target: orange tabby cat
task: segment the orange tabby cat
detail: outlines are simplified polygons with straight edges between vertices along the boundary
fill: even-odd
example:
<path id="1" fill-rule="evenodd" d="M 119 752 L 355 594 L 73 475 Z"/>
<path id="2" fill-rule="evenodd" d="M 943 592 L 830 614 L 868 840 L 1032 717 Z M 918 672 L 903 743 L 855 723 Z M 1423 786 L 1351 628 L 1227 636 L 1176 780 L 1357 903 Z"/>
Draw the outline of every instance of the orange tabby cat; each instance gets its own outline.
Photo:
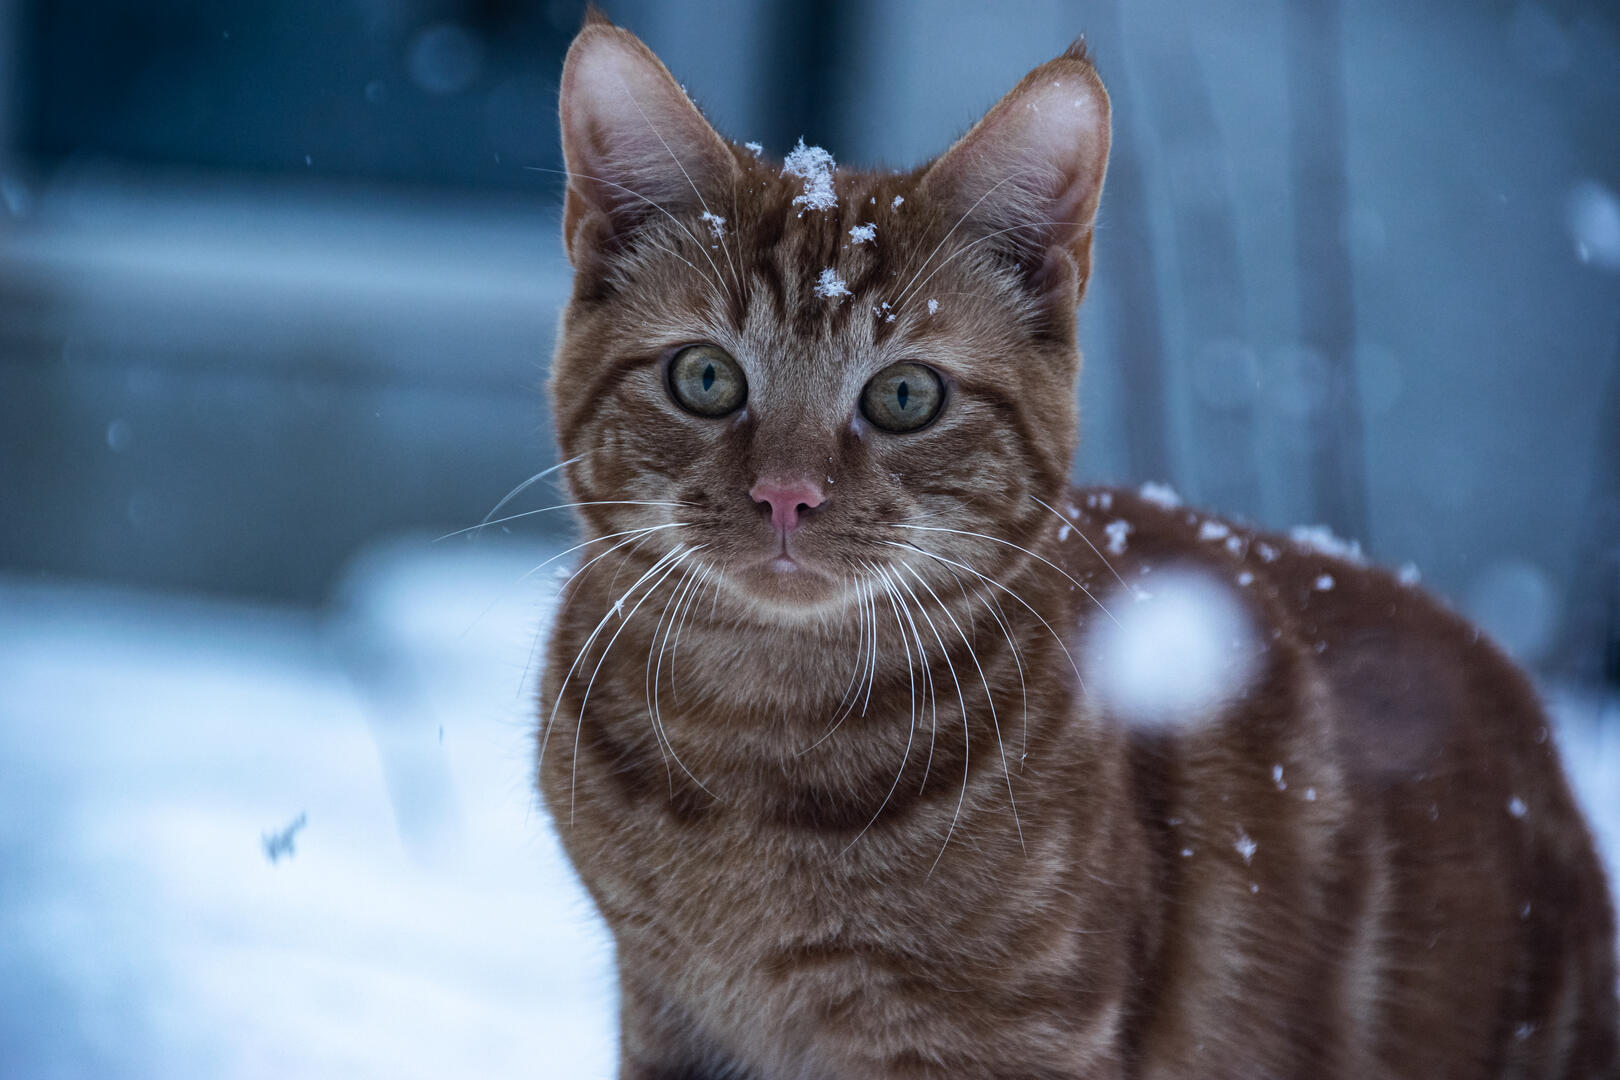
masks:
<path id="1" fill-rule="evenodd" d="M 814 146 L 775 162 L 720 138 L 640 41 L 593 14 L 567 57 L 560 94 L 568 178 L 564 239 L 576 273 L 549 384 L 570 488 L 594 537 L 557 618 L 541 702 L 539 782 L 564 844 L 616 939 L 622 1003 L 622 1078 L 653 1078 L 1617 1077 L 1614 925 L 1604 879 L 1529 683 L 1494 647 L 1428 596 L 1352 559 L 1130 493 L 1066 489 L 1077 438 L 1075 312 L 1090 273 L 1090 240 L 1109 148 L 1109 98 L 1079 46 L 1032 72 L 941 158 L 910 174 L 842 172 Z M 1176 580 L 1195 581 L 1221 605 L 1213 682 L 1142 725 L 1112 686 L 1119 633 L 1149 654 L 1148 697 L 1184 676 L 1199 645 L 1130 623 Z"/>

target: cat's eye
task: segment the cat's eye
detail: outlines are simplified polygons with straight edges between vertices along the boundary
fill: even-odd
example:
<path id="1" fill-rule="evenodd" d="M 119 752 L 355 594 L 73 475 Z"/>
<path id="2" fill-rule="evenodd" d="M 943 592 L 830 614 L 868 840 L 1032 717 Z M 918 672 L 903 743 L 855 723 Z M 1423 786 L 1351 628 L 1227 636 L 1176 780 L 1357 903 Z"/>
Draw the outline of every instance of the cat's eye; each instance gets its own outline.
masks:
<path id="1" fill-rule="evenodd" d="M 716 418 L 730 414 L 743 405 L 747 395 L 747 381 L 739 365 L 724 351 L 712 345 L 693 345 L 681 349 L 674 357 L 669 370 L 670 389 L 677 402 L 688 411 L 703 417 Z"/>
<path id="2" fill-rule="evenodd" d="M 869 381 L 863 391 L 860 404 L 862 413 L 872 424 L 886 431 L 901 433 L 919 430 L 933 420 L 940 410 L 944 400 L 944 386 L 939 376 L 931 369 L 918 363 L 902 362 L 883 369 Z"/>

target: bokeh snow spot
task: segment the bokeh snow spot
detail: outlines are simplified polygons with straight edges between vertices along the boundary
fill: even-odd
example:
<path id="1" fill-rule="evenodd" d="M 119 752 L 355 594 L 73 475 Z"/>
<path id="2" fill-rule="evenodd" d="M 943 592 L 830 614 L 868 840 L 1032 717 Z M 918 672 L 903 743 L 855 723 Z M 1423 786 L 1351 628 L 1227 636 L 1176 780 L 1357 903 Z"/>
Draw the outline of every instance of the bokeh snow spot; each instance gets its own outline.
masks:
<path id="1" fill-rule="evenodd" d="M 1086 682 L 1111 714 L 1128 723 L 1153 726 L 1194 723 L 1209 719 L 1221 706 L 1244 693 L 1253 675 L 1260 647 L 1250 621 L 1231 587 L 1202 573 L 1172 568 L 1154 576 L 1152 590 L 1116 591 L 1105 603 L 1116 619 L 1098 618 L 1091 624 L 1084 660 Z"/>
<path id="2" fill-rule="evenodd" d="M 1568 197 L 1566 207 L 1567 223 L 1579 262 L 1607 271 L 1620 271 L 1620 198 L 1608 187 L 1594 180 L 1586 180 L 1576 185 Z"/>
<path id="3" fill-rule="evenodd" d="M 1469 585 L 1463 601 L 1464 610 L 1476 624 L 1520 662 L 1533 665 L 1542 659 L 1555 642 L 1562 615 L 1562 605 L 1555 582 L 1546 571 L 1526 560 L 1504 559 L 1487 565 Z"/>

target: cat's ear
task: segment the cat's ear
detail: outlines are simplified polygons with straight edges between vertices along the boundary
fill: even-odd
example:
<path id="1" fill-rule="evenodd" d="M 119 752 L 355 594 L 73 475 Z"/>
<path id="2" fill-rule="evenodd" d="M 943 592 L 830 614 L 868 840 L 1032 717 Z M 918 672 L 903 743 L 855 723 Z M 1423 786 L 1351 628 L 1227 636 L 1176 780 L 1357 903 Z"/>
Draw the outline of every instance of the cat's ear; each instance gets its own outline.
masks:
<path id="1" fill-rule="evenodd" d="M 1076 303 L 1089 278 L 1091 234 L 1104 179 L 1110 143 L 1109 97 L 1086 52 L 1083 38 L 1060 56 L 1032 71 L 941 157 L 928 167 L 921 180 L 922 191 L 945 210 L 948 222 L 959 222 L 957 234 L 995 246 L 1023 267 L 1032 288 L 1056 301 L 1067 299 L 1071 289 Z"/>
<path id="2" fill-rule="evenodd" d="M 564 240 L 571 262 L 580 267 L 590 248 L 612 243 L 652 215 L 699 210 L 705 197 L 712 201 L 729 188 L 739 171 L 735 156 L 656 56 L 633 34 L 612 24 L 592 6 L 565 59 L 560 92 L 560 115 L 564 156 L 569 175 L 564 208 Z"/>

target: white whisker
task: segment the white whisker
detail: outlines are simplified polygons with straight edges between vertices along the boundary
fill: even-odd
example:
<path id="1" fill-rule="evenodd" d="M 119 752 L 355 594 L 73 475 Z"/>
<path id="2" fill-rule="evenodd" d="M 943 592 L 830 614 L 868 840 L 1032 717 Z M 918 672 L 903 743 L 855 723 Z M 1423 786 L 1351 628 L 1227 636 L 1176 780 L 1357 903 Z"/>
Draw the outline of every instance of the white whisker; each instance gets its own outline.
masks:
<path id="1" fill-rule="evenodd" d="M 852 712 L 861 695 L 857 687 L 861 671 L 868 666 L 864 659 L 869 650 L 875 655 L 874 643 L 868 641 L 866 611 L 862 589 L 863 581 L 857 576 L 852 584 L 856 599 L 858 623 L 857 651 L 849 685 L 839 703 L 838 712 L 826 731 L 811 744 L 796 752 L 795 756 L 802 756 L 825 742 Z"/>
<path id="2" fill-rule="evenodd" d="M 665 524 L 624 531 L 607 535 L 572 547 L 549 558 L 525 574 L 526 578 L 556 559 L 599 541 L 619 536 L 627 537 L 582 564 L 557 588 L 558 596 L 562 597 L 570 586 L 598 560 L 629 544 L 639 545 L 655 532 L 688 524 L 684 522 L 673 522 Z M 516 693 L 520 694 L 528 682 L 538 648 L 543 637 L 543 630 L 537 629 L 534 641 L 531 646 Z"/>
<path id="3" fill-rule="evenodd" d="M 927 267 L 933 258 L 975 210 L 1000 187 L 1019 176 L 1019 172 L 1013 172 L 993 185 L 968 208 L 924 260 L 901 291 L 901 297 L 905 293 Z"/>
<path id="4" fill-rule="evenodd" d="M 867 608 L 870 624 L 870 638 L 871 642 L 866 692 L 861 709 L 861 716 L 866 716 L 874 686 L 877 667 L 877 657 L 878 617 L 874 592 L 870 579 L 867 583 Z"/>
<path id="5" fill-rule="evenodd" d="M 708 583 L 714 571 L 714 564 L 703 564 L 701 578 L 682 609 L 669 654 L 670 680 L 671 691 L 677 703 L 680 699 L 676 664 L 681 637 L 688 618 L 696 605 L 694 601 L 700 597 L 703 589 Z"/>
<path id="6" fill-rule="evenodd" d="M 1077 663 L 1069 652 L 1062 638 L 1042 615 L 1020 595 L 1000 582 L 964 563 L 956 562 L 912 543 L 900 543 L 892 541 L 882 541 L 887 545 L 916 552 L 939 562 L 965 570 L 987 583 L 1007 593 L 1040 621 L 1066 656 L 1082 688 L 1084 688 L 1084 681 Z"/>
<path id="7" fill-rule="evenodd" d="M 608 610 L 587 637 L 577 654 L 575 660 L 557 688 L 557 695 L 545 725 L 537 761 L 537 773 L 543 762 L 550 735 L 554 727 L 563 694 L 579 665 L 608 621 L 621 611 L 624 600 L 643 582 L 656 573 L 663 565 L 686 549 L 683 544 L 661 556 Z"/>
<path id="8" fill-rule="evenodd" d="M 1008 644 L 1019 676 L 1022 706 L 1021 765 L 1027 753 L 1028 743 L 1028 709 L 1027 690 L 1020 652 L 1008 623 L 1004 622 L 1005 612 L 992 597 L 975 588 L 974 592 L 1002 632 Z"/>
<path id="9" fill-rule="evenodd" d="M 630 90 L 628 83 L 620 76 L 621 87 L 651 131 L 659 141 L 689 184 L 705 214 L 712 218 L 712 213 L 702 194 L 679 158 L 647 115 L 643 108 Z M 730 265 L 740 292 L 741 283 L 737 273 L 737 266 L 731 259 L 730 250 L 724 246 L 723 238 L 716 238 L 721 240 L 721 247 Z M 717 266 L 710 257 L 710 264 L 714 267 L 716 275 L 721 276 Z"/>
<path id="10" fill-rule="evenodd" d="M 673 798 L 673 781 L 655 702 L 656 696 L 653 679 L 654 656 L 660 632 L 663 628 L 672 606 L 682 594 L 682 590 L 695 567 L 688 566 L 676 588 L 662 610 L 649 640 L 644 677 L 644 694 L 649 718 L 665 769 L 670 798 Z M 658 657 L 661 664 L 663 653 L 659 652 Z"/>
<path id="11" fill-rule="evenodd" d="M 570 827 L 573 823 L 579 747 L 588 700 L 596 678 L 613 645 L 642 605 L 687 558 L 702 547 L 688 548 L 672 562 L 635 603 L 628 613 L 623 615 L 621 622 L 607 642 L 588 681 L 580 704 L 571 764 Z M 614 607 L 614 611 L 619 610 L 628 593 Z"/>
<path id="12" fill-rule="evenodd" d="M 663 661 L 664 647 L 660 646 L 657 664 L 652 669 L 651 710 L 656 734 L 660 737 L 670 756 L 695 785 L 713 798 L 717 798 L 695 775 L 684 763 L 676 750 L 664 724 L 659 697 L 659 680 Z M 685 601 L 679 598 L 681 587 L 677 587 L 677 598 L 675 602 L 678 611 L 684 603 L 689 604 L 690 597 L 696 590 L 697 575 L 690 571 L 682 580 L 683 586 L 689 578 L 695 583 L 685 589 Z M 674 621 L 673 616 L 664 634 L 664 645 L 667 646 Z M 709 564 L 696 564 L 693 570 L 706 572 Z M 673 677 L 673 658 L 671 668 Z"/>
<path id="13" fill-rule="evenodd" d="M 911 706 L 909 712 L 908 737 L 894 781 L 873 816 L 840 853 L 840 857 L 848 852 L 879 818 L 899 785 L 907 765 L 914 740 L 917 716 L 916 685 L 910 647 L 906 640 L 905 630 L 895 598 L 893 586 L 885 578 L 883 587 L 893 613 L 907 661 Z M 869 564 L 863 564 L 877 576 L 879 569 Z"/>
<path id="14" fill-rule="evenodd" d="M 481 522 L 480 527 L 487 526 L 495 515 L 514 498 L 542 479 L 570 465 L 578 462 L 594 451 L 586 451 L 580 454 L 538 472 L 509 491 L 491 510 Z"/>
<path id="15" fill-rule="evenodd" d="M 493 520 L 488 520 L 476 525 L 453 531 L 436 538 L 435 543 L 460 535 L 542 513 L 558 510 L 589 506 L 608 505 L 667 506 L 690 507 L 691 503 L 662 501 L 618 500 L 591 500 L 553 505 Z"/>
<path id="16" fill-rule="evenodd" d="M 928 625 L 950 673 L 957 692 L 962 718 L 964 738 L 964 771 L 959 799 L 940 850 L 926 877 L 930 877 L 945 853 L 964 804 L 970 768 L 970 737 L 968 717 L 964 694 L 952 660 L 936 626 L 919 599 L 902 577 L 895 573 L 894 578 L 917 605 L 917 609 Z"/>
<path id="17" fill-rule="evenodd" d="M 580 178 L 607 185 L 643 201 L 667 217 L 698 246 L 713 267 L 716 279 L 721 287 L 722 302 L 725 294 L 724 281 L 712 259 L 708 257 L 702 241 L 683 223 L 673 214 L 655 201 L 621 184 L 598 177 L 566 170 L 559 170 L 534 166 L 525 166 L 525 170 L 558 174 L 571 178 Z"/>
<path id="18" fill-rule="evenodd" d="M 1042 228 L 1055 225 L 1081 225 L 1085 223 L 1062 221 L 1040 221 L 1023 223 L 996 231 L 977 238 L 957 248 L 916 286 L 916 291 L 920 292 L 932 278 L 972 248 L 1007 233 L 1030 228 Z M 895 309 L 899 309 L 907 299 L 908 294 L 915 295 L 908 286 L 894 302 Z"/>
<path id="19" fill-rule="evenodd" d="M 1010 541 L 984 533 L 938 526 L 931 526 L 891 523 L 892 527 L 917 530 L 943 532 L 966 536 L 981 538 L 1013 548 L 1033 558 L 1054 570 L 1074 585 L 1106 615 L 1118 625 L 1119 621 L 1091 592 L 1088 588 L 1055 564 L 1029 549 Z"/>
<path id="20" fill-rule="evenodd" d="M 1134 591 L 1131 587 L 1078 525 L 1067 518 L 1037 496 L 1029 495 L 1031 499 L 1054 515 L 1061 522 L 1072 529 L 1084 542 L 1123 587 L 1127 595 L 1134 595 Z"/>
<path id="21" fill-rule="evenodd" d="M 982 685 L 985 691 L 988 709 L 1003 766 L 1010 806 L 1021 849 L 1027 852 L 1015 801 L 1005 749 L 1000 731 L 991 688 L 987 676 L 971 643 L 955 617 L 922 576 L 913 567 L 901 563 L 901 568 L 909 572 L 940 606 L 943 614 L 958 632 L 980 676 Z"/>

